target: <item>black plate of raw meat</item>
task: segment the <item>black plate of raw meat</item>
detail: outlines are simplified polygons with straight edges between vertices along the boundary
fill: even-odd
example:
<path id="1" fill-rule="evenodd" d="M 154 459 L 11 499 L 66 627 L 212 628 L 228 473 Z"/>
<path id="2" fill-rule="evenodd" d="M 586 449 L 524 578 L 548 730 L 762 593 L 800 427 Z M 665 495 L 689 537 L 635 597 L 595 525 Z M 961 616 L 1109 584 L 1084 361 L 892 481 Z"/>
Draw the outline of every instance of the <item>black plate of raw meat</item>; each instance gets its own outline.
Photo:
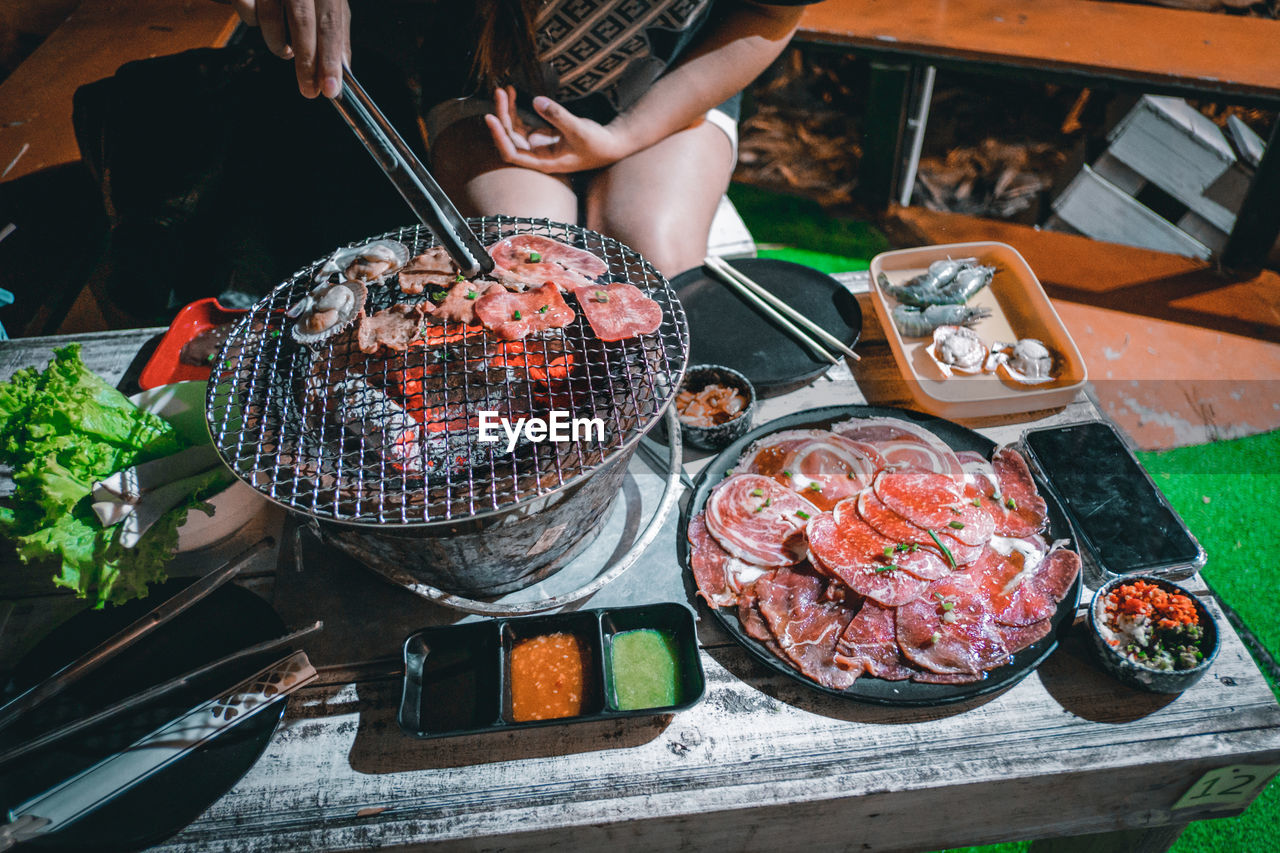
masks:
<path id="1" fill-rule="evenodd" d="M 1082 592 L 1079 573 L 1051 619 L 1051 629 L 1047 636 L 1014 654 L 1011 663 L 989 670 L 984 680 L 966 684 L 940 684 L 884 680 L 864 674 L 845 690 L 835 689 L 818 683 L 769 651 L 764 644 L 745 633 L 737 618 L 737 608 L 711 608 L 702 603 L 734 639 L 766 666 L 820 692 L 870 703 L 905 706 L 931 706 L 960 702 L 1008 688 L 1032 672 L 1057 646 L 1059 632 L 1071 625 Z M 696 589 L 690 562 L 692 550 L 687 537 L 689 521 L 703 510 L 712 488 L 724 478 L 751 444 L 766 436 L 787 429 L 828 429 L 832 424 L 852 418 L 890 417 L 902 419 L 925 427 L 955 451 L 975 451 L 989 458 L 996 444 L 981 434 L 944 419 L 896 408 L 853 405 L 816 408 L 778 418 L 753 430 L 725 449 L 703 469 L 694 484 L 694 491 L 682 514 L 677 545 L 679 559 L 692 589 Z M 1049 543 L 1065 538 L 1074 550 L 1075 535 L 1059 503 L 1042 481 L 1036 478 L 1037 489 L 1048 505 L 1048 525 L 1042 535 Z"/>
<path id="2" fill-rule="evenodd" d="M 831 367 L 830 362 L 815 355 L 735 290 L 709 274 L 703 267 L 695 267 L 670 280 L 688 317 L 690 332 L 690 363 L 723 365 L 741 372 L 751 381 L 759 397 L 770 397 L 803 387 Z M 854 296 L 830 275 L 800 264 L 772 259 L 751 258 L 729 260 L 731 265 L 850 347 L 858 341 L 862 326 L 862 312 Z"/>

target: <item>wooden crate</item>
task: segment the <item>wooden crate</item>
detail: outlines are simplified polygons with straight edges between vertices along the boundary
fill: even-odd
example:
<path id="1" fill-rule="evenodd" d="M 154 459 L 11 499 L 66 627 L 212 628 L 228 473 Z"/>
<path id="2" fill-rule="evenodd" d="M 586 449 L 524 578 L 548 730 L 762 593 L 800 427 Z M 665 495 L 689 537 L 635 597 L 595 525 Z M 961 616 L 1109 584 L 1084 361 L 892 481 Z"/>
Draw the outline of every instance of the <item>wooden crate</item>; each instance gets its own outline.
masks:
<path id="1" fill-rule="evenodd" d="M 1067 224 L 1074 231 L 1095 239 L 1208 260 L 1212 253 L 1210 248 L 1140 202 L 1122 188 L 1086 165 L 1052 204 L 1056 217 Z"/>

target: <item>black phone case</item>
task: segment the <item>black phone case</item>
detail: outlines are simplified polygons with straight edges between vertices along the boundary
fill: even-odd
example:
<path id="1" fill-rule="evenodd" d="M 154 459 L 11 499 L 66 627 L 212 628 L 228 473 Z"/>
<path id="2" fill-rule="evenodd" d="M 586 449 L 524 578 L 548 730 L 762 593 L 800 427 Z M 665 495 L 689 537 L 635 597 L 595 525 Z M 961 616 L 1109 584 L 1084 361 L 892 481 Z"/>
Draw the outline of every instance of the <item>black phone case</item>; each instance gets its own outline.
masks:
<path id="1" fill-rule="evenodd" d="M 1042 481 L 1048 485 L 1065 510 L 1080 540 L 1081 550 L 1095 568 L 1100 581 L 1127 575 L 1150 574 L 1172 580 L 1184 579 L 1192 575 L 1206 563 L 1207 555 L 1196 538 L 1138 460 L 1120 433 L 1108 422 L 1098 419 L 1090 421 L 1081 421 L 1050 427 L 1041 427 L 1024 431 L 1020 441 L 1021 449 L 1029 464 Z M 1087 424 L 1098 424 L 1109 431 L 1131 461 L 1135 475 L 1141 476 L 1149 487 L 1154 499 L 1171 514 L 1179 529 L 1194 547 L 1195 555 L 1190 561 L 1181 560 L 1151 563 L 1129 568 L 1113 566 L 1108 564 L 1082 524 L 1075 508 L 1054 482 L 1051 473 L 1037 456 L 1028 437 L 1038 434 L 1048 433 L 1081 426 Z"/>

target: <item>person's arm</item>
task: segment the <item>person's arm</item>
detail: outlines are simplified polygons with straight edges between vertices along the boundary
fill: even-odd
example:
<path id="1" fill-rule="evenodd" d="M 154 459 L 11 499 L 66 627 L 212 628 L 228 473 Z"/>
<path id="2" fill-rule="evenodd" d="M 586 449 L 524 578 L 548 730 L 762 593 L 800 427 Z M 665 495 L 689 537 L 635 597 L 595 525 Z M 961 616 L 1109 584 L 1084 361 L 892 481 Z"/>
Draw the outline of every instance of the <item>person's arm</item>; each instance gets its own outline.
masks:
<path id="1" fill-rule="evenodd" d="M 506 162 L 550 173 L 574 172 L 606 166 L 643 149 L 694 123 L 708 111 L 747 86 L 775 60 L 793 36 L 804 6 L 774 6 L 744 2 L 729 12 L 696 48 L 663 75 L 630 107 L 605 126 L 576 116 L 547 97 L 534 98 L 533 109 L 559 133 L 559 140 L 537 146 L 521 128 L 509 98 L 497 98 L 499 114 L 486 117 L 496 145 Z"/>
<path id="2" fill-rule="evenodd" d="M 343 62 L 350 59 L 350 14 L 347 0 L 230 0 L 231 5 L 245 24 L 259 27 L 267 47 L 278 57 L 294 60 L 300 92 L 309 99 L 322 94 L 333 99 L 341 92 Z"/>

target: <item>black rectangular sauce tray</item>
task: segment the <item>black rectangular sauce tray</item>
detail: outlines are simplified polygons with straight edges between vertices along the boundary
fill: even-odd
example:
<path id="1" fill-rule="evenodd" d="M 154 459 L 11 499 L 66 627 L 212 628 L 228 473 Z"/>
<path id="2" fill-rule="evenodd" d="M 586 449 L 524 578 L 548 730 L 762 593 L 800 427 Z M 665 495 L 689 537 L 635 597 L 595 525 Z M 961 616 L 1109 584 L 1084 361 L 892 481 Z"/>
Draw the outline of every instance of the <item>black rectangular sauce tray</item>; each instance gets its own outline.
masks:
<path id="1" fill-rule="evenodd" d="M 403 644 L 404 672 L 402 697 L 397 717 L 398 725 L 408 735 L 419 738 L 438 738 L 545 726 L 672 713 L 689 708 L 701 700 L 706 687 L 698 650 L 693 611 L 686 605 L 668 602 L 626 607 L 603 608 L 546 615 L 505 618 L 423 629 L 410 635 Z M 523 640 L 556 633 L 575 635 L 582 653 L 584 691 L 579 715 L 515 722 L 511 709 L 510 666 L 512 648 Z M 621 710 L 614 694 L 611 651 L 614 638 L 625 631 L 652 629 L 668 636 L 675 651 L 677 688 L 676 703 L 634 710 Z"/>

